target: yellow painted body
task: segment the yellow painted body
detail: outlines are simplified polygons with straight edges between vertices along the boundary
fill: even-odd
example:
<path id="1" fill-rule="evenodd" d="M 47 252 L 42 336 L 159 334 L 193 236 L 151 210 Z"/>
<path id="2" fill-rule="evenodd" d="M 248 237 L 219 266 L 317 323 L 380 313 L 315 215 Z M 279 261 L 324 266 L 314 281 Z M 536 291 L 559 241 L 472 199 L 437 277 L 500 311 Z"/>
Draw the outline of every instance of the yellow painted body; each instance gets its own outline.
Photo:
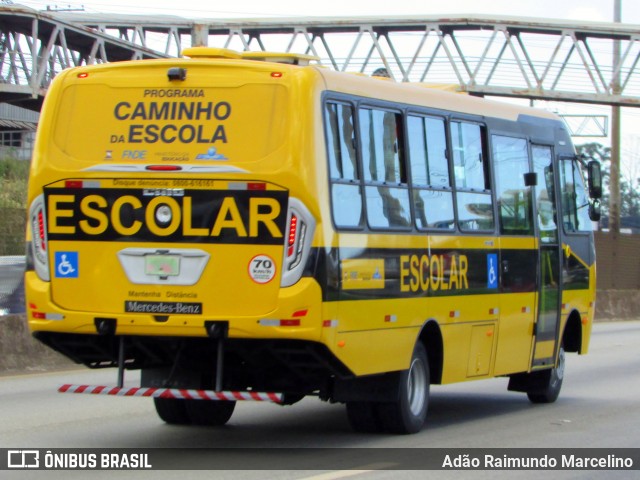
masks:
<path id="1" fill-rule="evenodd" d="M 429 321 L 437 322 L 443 341 L 443 384 L 531 370 L 538 299 L 537 292 L 465 296 L 469 277 L 476 267 L 464 253 L 453 255 L 455 272 L 427 279 L 425 269 L 442 269 L 445 261 L 426 254 L 431 249 L 465 250 L 538 249 L 537 239 L 480 236 L 337 233 L 331 221 L 321 96 L 325 90 L 476 114 L 486 114 L 482 100 L 437 91 L 335 73 L 322 69 L 229 58 L 145 61 L 74 69 L 62 73 L 49 91 L 36 143 L 28 194 L 29 205 L 49 188 L 48 235 L 71 236 L 66 240 L 49 240 L 48 261 L 52 271 L 57 251 L 79 252 L 79 277 L 42 279 L 32 270 L 24 276 L 30 330 L 95 334 L 95 317 L 116 318 L 118 335 L 206 336 L 205 321 L 229 321 L 229 338 L 294 339 L 323 343 L 356 376 L 407 369 L 422 327 Z M 399 255 L 401 293 L 456 291 L 457 296 L 323 300 L 322 287 L 314 277 L 304 277 L 289 287 L 280 287 L 279 275 L 264 284 L 255 282 L 247 272 L 255 255 L 267 255 L 281 269 L 286 231 L 273 226 L 263 207 L 256 206 L 249 220 L 239 218 L 233 203 L 233 185 L 262 181 L 268 193 L 281 192 L 304 203 L 316 221 L 312 248 L 394 249 Z M 119 191 L 121 208 L 141 208 L 132 192 L 149 189 L 172 206 L 176 225 L 156 226 L 157 234 L 214 237 L 224 231 L 249 240 L 259 229 L 283 240 L 281 244 L 165 242 L 161 247 L 200 249 L 211 256 L 198 283 L 178 287 L 132 284 L 117 257 L 121 249 L 150 247 L 143 241 L 104 240 L 101 236 L 109 226 L 122 236 L 135 236 L 137 223 L 125 224 L 102 205 L 99 194 L 84 202 L 65 184 L 66 180 L 95 182 L 100 189 Z M 193 205 L 164 194 L 164 190 L 229 192 L 225 211 L 207 228 L 191 222 Z M 343 292 L 358 289 L 374 292 L 385 286 L 384 260 L 344 260 L 341 266 Z M 583 319 L 582 350 L 586 352 L 594 312 L 595 268 L 592 264 L 590 290 L 564 291 L 561 332 L 570 311 L 577 310 Z M 173 314 L 161 322 L 148 313 L 123 312 L 124 301 L 202 302 L 202 314 Z M 208 167 L 205 173 L 135 170 L 142 164 Z M 166 70 L 177 65 L 188 69 L 185 82 L 167 88 Z M 491 116 L 514 120 L 520 112 L 515 106 L 492 104 Z M 272 326 L 260 321 L 288 319 L 305 310 L 296 326 Z M 171 110 L 173 102 L 196 103 L 195 111 L 183 114 Z M 70 226 L 76 202 L 86 219 L 76 227 Z M 154 224 L 154 212 L 144 213 L 147 223 Z M 55 315 L 55 319 L 38 318 L 35 312 Z M 79 233 L 97 240 L 72 240 Z M 29 241 L 36 234 L 30 221 Z M 182 91 L 192 92 L 191 97 L 177 96 Z"/>

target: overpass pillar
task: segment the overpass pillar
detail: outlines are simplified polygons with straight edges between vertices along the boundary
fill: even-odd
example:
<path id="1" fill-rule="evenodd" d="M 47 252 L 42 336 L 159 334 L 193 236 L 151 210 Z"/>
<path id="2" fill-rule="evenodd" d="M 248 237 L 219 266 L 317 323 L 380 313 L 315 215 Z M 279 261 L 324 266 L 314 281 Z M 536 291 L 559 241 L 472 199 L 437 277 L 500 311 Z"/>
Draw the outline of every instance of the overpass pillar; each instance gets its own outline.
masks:
<path id="1" fill-rule="evenodd" d="M 195 23 L 192 28 L 191 36 L 192 42 L 192 46 L 204 46 L 204 47 L 208 46 L 208 25 Z"/>

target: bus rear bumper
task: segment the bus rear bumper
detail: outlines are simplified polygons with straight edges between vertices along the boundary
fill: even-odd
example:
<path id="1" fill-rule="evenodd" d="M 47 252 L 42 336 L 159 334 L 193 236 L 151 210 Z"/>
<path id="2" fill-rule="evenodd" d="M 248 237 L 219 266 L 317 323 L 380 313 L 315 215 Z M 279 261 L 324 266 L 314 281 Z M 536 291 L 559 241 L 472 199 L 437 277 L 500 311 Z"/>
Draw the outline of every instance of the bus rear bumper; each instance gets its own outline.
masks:
<path id="1" fill-rule="evenodd" d="M 210 336 L 209 328 L 215 323 L 224 324 L 228 338 L 263 339 L 289 339 L 313 341 L 320 341 L 323 333 L 322 304 L 322 295 L 320 287 L 313 278 L 304 278 L 291 287 L 281 288 L 276 308 L 266 314 L 258 316 L 224 316 L 215 314 L 215 300 L 202 304 L 202 313 L 176 314 L 164 314 L 77 311 L 62 309 L 51 300 L 51 284 L 42 280 L 33 272 L 27 272 L 25 276 L 27 319 L 31 332 L 51 332 L 96 335 L 106 333 L 131 336 L 203 337 Z"/>

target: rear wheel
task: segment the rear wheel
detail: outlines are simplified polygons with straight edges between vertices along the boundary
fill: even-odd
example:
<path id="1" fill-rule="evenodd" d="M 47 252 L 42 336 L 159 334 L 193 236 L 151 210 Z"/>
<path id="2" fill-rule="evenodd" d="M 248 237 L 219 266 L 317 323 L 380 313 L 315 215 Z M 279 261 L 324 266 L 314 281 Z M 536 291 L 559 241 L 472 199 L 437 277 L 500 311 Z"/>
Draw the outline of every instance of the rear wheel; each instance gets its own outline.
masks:
<path id="1" fill-rule="evenodd" d="M 187 412 L 185 401 L 186 400 L 169 398 L 154 398 L 154 403 L 158 416 L 165 422 L 169 424 L 176 424 L 181 425 L 190 424 L 191 420 Z"/>
<path id="2" fill-rule="evenodd" d="M 347 402 L 346 407 L 348 419 L 351 426 L 354 431 L 365 433 L 375 433 L 381 431 L 381 425 L 378 416 L 377 408 L 379 403 L 371 402 L 355 401 L 357 402 Z"/>
<path id="3" fill-rule="evenodd" d="M 383 431 L 404 434 L 416 433 L 421 430 L 425 422 L 427 413 L 430 388 L 430 373 L 428 360 L 425 347 L 419 342 L 415 347 L 409 370 L 401 373 L 399 389 L 399 398 L 396 402 L 382 403 L 378 404 L 378 412 Z"/>
<path id="4" fill-rule="evenodd" d="M 347 413 L 350 424 L 355 431 L 369 433 L 382 431 L 392 433 L 408 434 L 420 431 L 425 422 L 427 413 L 430 384 L 430 374 L 428 360 L 425 347 L 419 342 L 415 348 L 409 369 L 400 374 L 398 384 L 398 400 L 391 402 L 347 402 Z"/>
<path id="5" fill-rule="evenodd" d="M 556 401 L 560 393 L 564 376 L 565 362 L 565 350 L 561 345 L 556 367 L 539 373 L 540 377 L 538 380 L 541 386 L 534 391 L 527 392 L 527 396 L 532 403 L 552 403 Z"/>
<path id="6" fill-rule="evenodd" d="M 236 403 L 235 401 L 218 401 L 196 400 L 186 400 L 186 410 L 190 419 L 192 424 L 196 425 L 211 426 L 220 426 L 226 424 L 231 417 L 233 413 Z"/>

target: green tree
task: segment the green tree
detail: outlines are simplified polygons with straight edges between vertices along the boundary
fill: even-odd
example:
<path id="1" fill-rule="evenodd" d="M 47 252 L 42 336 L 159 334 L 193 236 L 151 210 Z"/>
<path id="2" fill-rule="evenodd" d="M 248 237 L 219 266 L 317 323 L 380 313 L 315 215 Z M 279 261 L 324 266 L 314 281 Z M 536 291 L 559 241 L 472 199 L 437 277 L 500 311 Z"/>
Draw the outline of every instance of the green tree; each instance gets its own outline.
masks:
<path id="1" fill-rule="evenodd" d="M 621 198 L 620 210 L 622 218 L 630 217 L 635 219 L 635 223 L 640 223 L 640 178 L 631 171 L 627 172 L 621 172 L 620 186 Z M 595 159 L 601 163 L 603 176 L 603 196 L 601 200 L 602 214 L 602 219 L 608 222 L 609 210 L 609 183 L 611 159 L 611 149 L 595 142 L 575 146 L 578 154 L 582 154 Z"/>
<path id="2" fill-rule="evenodd" d="M 26 208 L 26 195 L 30 162 L 13 158 L 0 158 L 0 208 Z"/>
<path id="3" fill-rule="evenodd" d="M 12 158 L 0 158 L 0 256 L 24 254 L 24 242 L 26 215 L 26 196 L 28 180 L 29 162 Z"/>

